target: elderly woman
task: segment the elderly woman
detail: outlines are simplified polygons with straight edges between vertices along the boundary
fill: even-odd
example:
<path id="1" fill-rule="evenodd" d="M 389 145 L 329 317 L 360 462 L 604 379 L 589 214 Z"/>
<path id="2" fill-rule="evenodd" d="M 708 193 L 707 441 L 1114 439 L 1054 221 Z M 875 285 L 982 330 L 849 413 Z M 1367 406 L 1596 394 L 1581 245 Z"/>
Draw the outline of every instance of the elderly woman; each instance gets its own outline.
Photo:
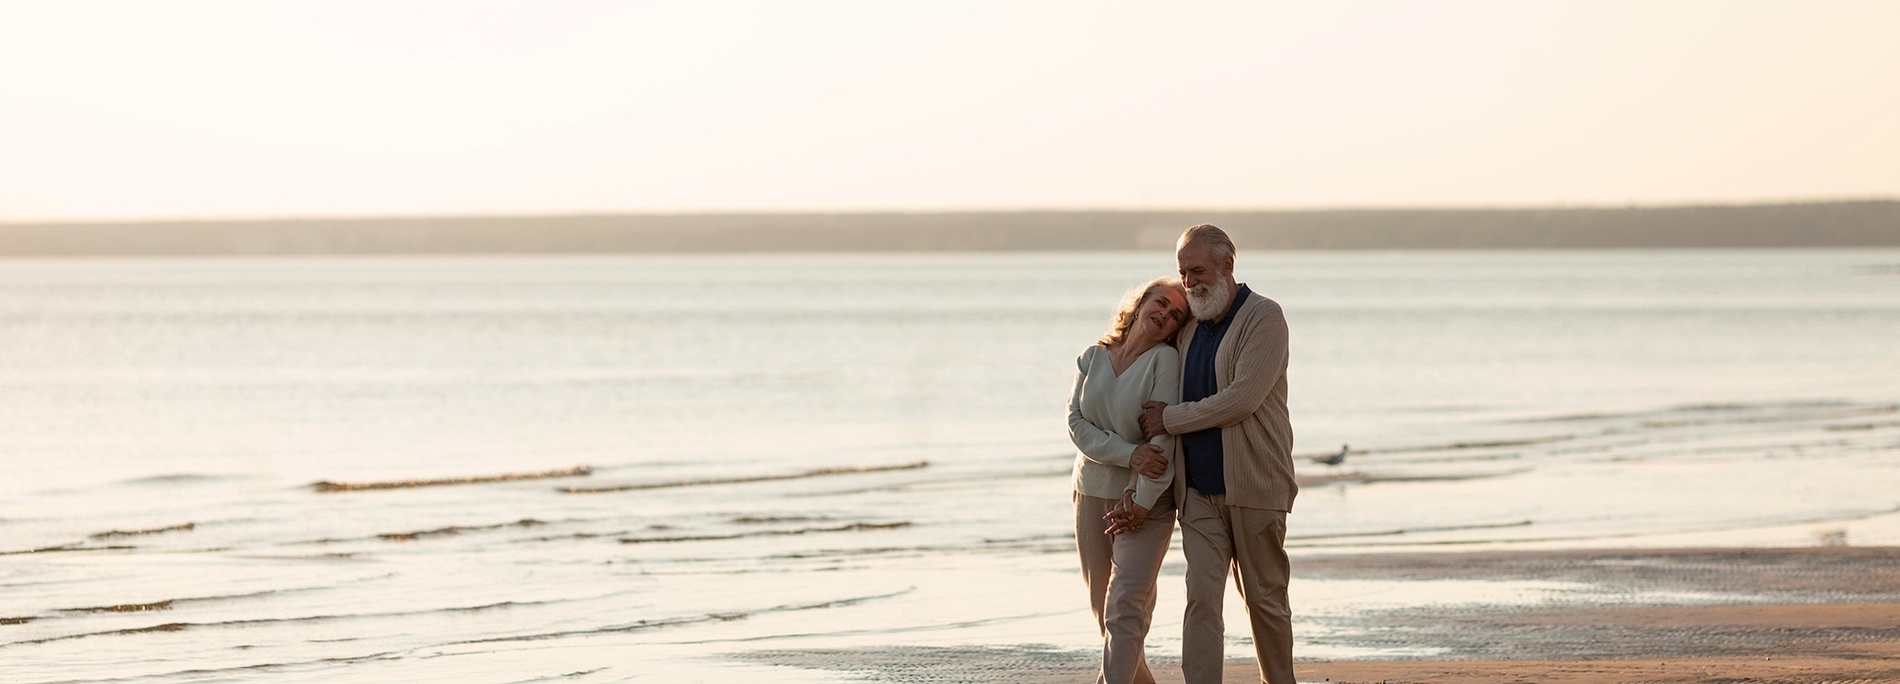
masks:
<path id="1" fill-rule="evenodd" d="M 1180 399 L 1180 357 L 1171 340 L 1189 315 L 1183 286 L 1174 278 L 1158 278 L 1130 292 L 1115 312 L 1108 333 L 1078 356 L 1078 372 L 1069 404 L 1069 434 L 1079 452 L 1073 471 L 1076 541 L 1095 617 L 1105 642 L 1099 683 L 1116 684 L 1155 682 L 1145 661 L 1144 644 L 1155 600 L 1157 574 L 1171 539 L 1175 514 L 1172 493 L 1174 439 L 1166 435 L 1145 439 L 1139 421 L 1145 401 L 1176 403 Z"/>

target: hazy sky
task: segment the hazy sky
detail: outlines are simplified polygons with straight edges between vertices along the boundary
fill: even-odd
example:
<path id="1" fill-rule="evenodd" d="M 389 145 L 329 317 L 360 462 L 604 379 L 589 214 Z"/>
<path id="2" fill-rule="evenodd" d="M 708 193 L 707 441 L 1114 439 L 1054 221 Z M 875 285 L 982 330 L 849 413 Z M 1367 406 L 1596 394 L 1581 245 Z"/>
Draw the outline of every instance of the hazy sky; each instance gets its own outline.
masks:
<path id="1" fill-rule="evenodd" d="M 1732 1 L 1155 3 L 1109 2 L 439 2 L 92 2 L 0 0 L 0 221 L 103 218 L 638 211 L 1406 206 L 1665 203 L 1900 196 L 1900 2 Z"/>

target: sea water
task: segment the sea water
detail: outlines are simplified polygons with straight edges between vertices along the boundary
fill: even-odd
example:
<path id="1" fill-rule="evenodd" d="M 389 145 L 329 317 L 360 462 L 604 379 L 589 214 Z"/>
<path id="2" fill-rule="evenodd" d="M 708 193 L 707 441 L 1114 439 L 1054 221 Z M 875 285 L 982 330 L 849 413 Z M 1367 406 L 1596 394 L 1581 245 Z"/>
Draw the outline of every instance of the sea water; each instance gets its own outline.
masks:
<path id="1" fill-rule="evenodd" d="M 1173 268 L 1168 253 L 0 260 L 0 681 L 836 681 L 849 671 L 786 668 L 756 654 L 853 646 L 1033 645 L 1078 651 L 1098 648 L 1073 554 L 1065 415 L 1078 353 L 1101 334 L 1122 292 Z M 1284 306 L 1291 333 L 1290 395 L 1302 492 L 1288 526 L 1292 553 L 1643 545 L 1900 543 L 1900 251 L 1677 251 L 1242 253 L 1237 278 Z M 1530 585 L 1406 589 L 1295 581 L 1296 615 L 1334 616 L 1370 605 L 1575 598 L 1579 588 Z M 1178 650 L 1179 551 L 1169 557 L 1151 650 Z M 1331 638 L 1332 655 L 1379 655 Z M 1351 444 L 1343 465 L 1309 461 Z M 317 482 L 391 487 L 320 491 Z"/>

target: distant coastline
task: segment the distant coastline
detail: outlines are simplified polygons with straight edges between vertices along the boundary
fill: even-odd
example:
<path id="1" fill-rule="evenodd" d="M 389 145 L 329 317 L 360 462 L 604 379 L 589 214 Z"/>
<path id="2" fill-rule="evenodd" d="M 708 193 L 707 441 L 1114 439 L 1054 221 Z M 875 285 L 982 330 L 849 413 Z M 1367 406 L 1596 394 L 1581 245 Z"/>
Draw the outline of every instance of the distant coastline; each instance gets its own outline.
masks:
<path id="1" fill-rule="evenodd" d="M 1182 227 L 1203 222 L 1223 226 L 1244 248 L 1260 250 L 1345 250 L 1900 247 L 1900 200 L 1872 200 L 1774 204 L 1609 208 L 1424 209 L 1081 211 L 1071 210 L 913 213 L 637 214 L 546 216 L 423 217 L 68 223 L 0 223 L 0 256 L 515 254 L 773 252 L 1082 251 L 1144 250 L 1169 247 Z"/>

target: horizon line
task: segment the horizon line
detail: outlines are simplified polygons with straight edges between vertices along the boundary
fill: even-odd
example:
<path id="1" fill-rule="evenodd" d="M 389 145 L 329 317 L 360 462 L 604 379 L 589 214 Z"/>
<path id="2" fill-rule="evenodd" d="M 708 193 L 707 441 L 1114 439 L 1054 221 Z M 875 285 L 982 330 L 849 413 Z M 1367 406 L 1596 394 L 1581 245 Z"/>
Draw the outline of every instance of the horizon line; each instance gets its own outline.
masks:
<path id="1" fill-rule="evenodd" d="M 81 218 L 0 219 L 0 227 L 15 226 L 333 221 L 593 218 L 613 217 L 820 216 L 1039 214 L 1160 214 L 1197 212 L 1234 214 L 1378 212 L 1532 211 L 1569 211 L 1693 209 L 1900 202 L 1900 195 L 1875 195 L 1720 201 L 1691 201 L 1559 204 L 1327 205 L 1272 207 L 1171 206 L 1167 207 L 1085 206 L 904 208 L 685 210 L 580 210 L 540 212 L 438 213 L 294 214 L 270 215 L 105 217 Z"/>

